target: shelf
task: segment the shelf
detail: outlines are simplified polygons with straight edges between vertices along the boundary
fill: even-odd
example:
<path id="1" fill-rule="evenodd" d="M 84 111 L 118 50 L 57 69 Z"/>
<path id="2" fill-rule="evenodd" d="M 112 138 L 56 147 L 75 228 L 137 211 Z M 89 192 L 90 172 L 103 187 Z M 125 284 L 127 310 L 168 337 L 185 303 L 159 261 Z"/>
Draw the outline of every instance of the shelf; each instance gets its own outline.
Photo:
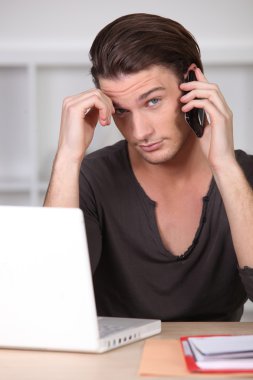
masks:
<path id="1" fill-rule="evenodd" d="M 27 68 L 23 67 L 14 67 L 10 68 L 6 67 L 1 67 L 0 71 L 0 123 L 1 127 L 0 132 L 0 181 L 6 177 L 14 177 L 18 179 L 30 176 L 30 164 L 29 159 L 30 143 L 29 134 L 28 111 L 29 106 L 28 99 L 28 77 Z"/>
<path id="2" fill-rule="evenodd" d="M 73 66 L 78 65 L 89 65 L 88 53 L 90 46 L 86 45 L 82 42 L 71 42 L 71 44 L 59 42 L 50 44 L 47 40 L 46 44 L 42 42 L 36 44 L 32 43 L 23 43 L 19 42 L 18 44 L 8 42 L 8 44 L 0 43 L 0 64 L 9 66 L 19 64 L 25 65 L 29 63 L 32 63 L 36 65 L 54 65 L 59 66 L 69 65 Z M 249 65 L 253 64 L 253 41 L 237 41 L 229 44 L 221 39 L 220 41 L 206 41 L 201 44 L 201 49 L 203 61 L 205 65 L 219 66 L 224 65 L 229 66 L 245 64 Z"/>
<path id="3" fill-rule="evenodd" d="M 29 192 L 31 187 L 31 183 L 28 181 L 20 181 L 14 180 L 12 181 L 1 181 L 0 184 L 0 192 L 21 192 L 25 191 Z"/>

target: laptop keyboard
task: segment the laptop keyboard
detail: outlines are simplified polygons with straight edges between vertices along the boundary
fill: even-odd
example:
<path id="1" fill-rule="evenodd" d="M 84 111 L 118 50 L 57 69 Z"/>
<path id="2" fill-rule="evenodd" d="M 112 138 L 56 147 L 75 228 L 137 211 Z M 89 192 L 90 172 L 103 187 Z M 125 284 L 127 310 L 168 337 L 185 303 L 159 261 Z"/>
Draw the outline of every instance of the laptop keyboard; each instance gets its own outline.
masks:
<path id="1" fill-rule="evenodd" d="M 126 327 L 118 325 L 114 324 L 116 325 L 110 324 L 112 325 L 107 324 L 103 324 L 106 323 L 102 320 L 98 320 L 99 334 L 100 338 L 103 338 L 113 333 L 116 333 L 121 331 L 126 330 Z"/>

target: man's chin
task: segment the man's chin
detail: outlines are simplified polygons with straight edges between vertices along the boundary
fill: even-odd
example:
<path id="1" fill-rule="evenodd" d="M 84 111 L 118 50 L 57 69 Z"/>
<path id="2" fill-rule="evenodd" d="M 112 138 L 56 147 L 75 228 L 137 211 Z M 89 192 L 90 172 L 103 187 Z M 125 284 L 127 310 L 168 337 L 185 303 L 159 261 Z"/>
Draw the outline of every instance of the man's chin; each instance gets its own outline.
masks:
<path id="1" fill-rule="evenodd" d="M 143 160 L 148 163 L 153 165 L 157 165 L 166 163 L 172 160 L 175 156 L 177 152 L 155 152 L 149 153 L 143 152 L 139 152 L 140 155 Z"/>

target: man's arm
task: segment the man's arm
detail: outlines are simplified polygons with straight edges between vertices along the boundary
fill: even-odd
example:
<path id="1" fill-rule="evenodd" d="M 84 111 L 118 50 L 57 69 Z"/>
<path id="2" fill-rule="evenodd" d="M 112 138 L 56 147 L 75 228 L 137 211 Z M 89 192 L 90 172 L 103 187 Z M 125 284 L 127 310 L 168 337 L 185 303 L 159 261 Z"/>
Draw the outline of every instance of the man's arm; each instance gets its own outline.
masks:
<path id="1" fill-rule="evenodd" d="M 223 200 L 228 218 L 230 226 L 234 247 L 236 252 L 239 265 L 242 268 L 246 266 L 253 268 L 253 192 L 241 168 L 236 161 L 227 167 L 225 165 L 221 165 L 214 173 L 215 179 Z"/>
<path id="2" fill-rule="evenodd" d="M 63 103 L 59 141 L 58 147 L 53 166 L 51 178 L 45 199 L 44 206 L 51 207 L 79 207 L 79 176 L 80 166 L 85 153 L 93 138 L 95 128 L 98 121 L 104 126 L 110 124 L 111 116 L 114 110 L 111 100 L 99 90 L 95 89 L 84 92 L 78 95 L 66 98 Z"/>
<path id="3" fill-rule="evenodd" d="M 64 155 L 60 153 L 56 155 L 54 162 L 50 181 L 44 202 L 44 206 L 49 207 L 79 207 L 79 178 L 80 162 L 77 161 L 72 163 L 68 156 L 64 157 Z"/>
<path id="4" fill-rule="evenodd" d="M 182 97 L 181 101 L 186 104 L 182 107 L 182 111 L 186 112 L 195 107 L 204 109 L 208 115 L 209 119 L 209 123 L 205 128 L 204 136 L 199 141 L 206 156 L 222 197 L 228 218 L 230 226 L 233 242 L 237 256 L 239 265 L 242 268 L 246 266 L 253 269 L 253 194 L 252 189 L 245 176 L 235 157 L 233 141 L 232 120 L 232 113 L 227 104 L 217 85 L 209 83 L 198 68 L 195 72 L 198 81 L 181 84 L 181 90 L 190 92 Z"/>

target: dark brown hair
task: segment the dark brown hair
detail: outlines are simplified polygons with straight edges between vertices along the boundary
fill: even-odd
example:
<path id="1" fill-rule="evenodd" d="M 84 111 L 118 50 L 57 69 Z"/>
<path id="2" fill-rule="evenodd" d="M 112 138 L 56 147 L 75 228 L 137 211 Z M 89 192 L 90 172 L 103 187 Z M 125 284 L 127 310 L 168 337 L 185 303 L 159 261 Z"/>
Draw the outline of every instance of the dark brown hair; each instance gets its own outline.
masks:
<path id="1" fill-rule="evenodd" d="M 139 13 L 123 16 L 115 20 L 103 28 L 96 37 L 90 49 L 90 57 L 92 65 L 91 72 L 95 85 L 99 88 L 99 78 L 116 78 L 121 74 L 128 74 L 135 73 L 154 65 L 161 65 L 172 69 L 181 81 L 189 66 L 194 62 L 202 71 L 203 68 L 200 56 L 200 50 L 198 45 L 192 34 L 185 29 L 182 25 L 173 20 L 156 15 Z"/>

